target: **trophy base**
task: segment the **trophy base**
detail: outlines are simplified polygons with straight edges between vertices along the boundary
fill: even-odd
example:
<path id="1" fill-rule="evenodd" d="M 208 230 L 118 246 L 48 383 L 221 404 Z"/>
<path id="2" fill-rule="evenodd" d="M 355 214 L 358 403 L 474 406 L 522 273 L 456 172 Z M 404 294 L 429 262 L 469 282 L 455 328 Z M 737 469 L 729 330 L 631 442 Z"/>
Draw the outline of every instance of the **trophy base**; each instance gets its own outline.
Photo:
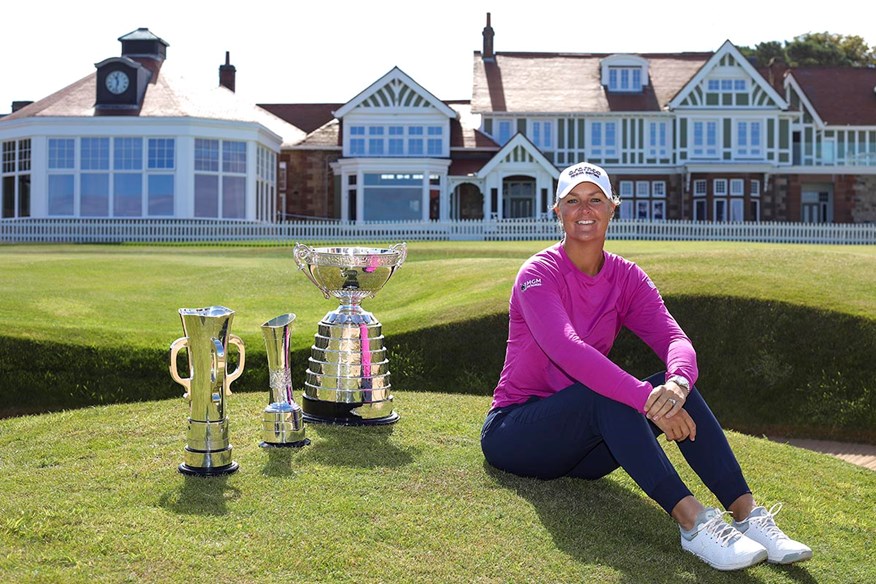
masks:
<path id="1" fill-rule="evenodd" d="M 310 439 L 306 438 L 299 441 L 294 442 L 274 443 L 263 441 L 259 443 L 259 447 L 264 448 L 300 448 L 305 446 L 311 444 Z"/>
<path id="2" fill-rule="evenodd" d="M 398 421 L 400 417 L 397 412 L 391 409 L 391 399 L 382 402 L 364 403 L 345 403 L 317 400 L 305 395 L 302 402 L 303 415 L 305 422 L 353 426 L 388 425 L 393 424 Z M 387 410 L 384 415 L 375 415 L 382 410 Z"/>
<path id="3" fill-rule="evenodd" d="M 183 474 L 189 476 L 209 477 L 227 475 L 235 472 L 240 468 L 237 462 L 232 461 L 232 463 L 222 467 L 208 467 L 204 468 L 198 467 L 192 467 L 184 463 L 178 466 L 178 471 Z"/>

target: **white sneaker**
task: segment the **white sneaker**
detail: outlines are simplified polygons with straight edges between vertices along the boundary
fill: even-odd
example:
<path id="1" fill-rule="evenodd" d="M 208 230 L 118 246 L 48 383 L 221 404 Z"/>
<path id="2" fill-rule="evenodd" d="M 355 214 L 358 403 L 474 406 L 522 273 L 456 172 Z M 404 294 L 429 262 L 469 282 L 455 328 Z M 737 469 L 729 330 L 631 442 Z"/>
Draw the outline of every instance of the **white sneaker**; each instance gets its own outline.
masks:
<path id="1" fill-rule="evenodd" d="M 713 508 L 707 508 L 698 515 L 695 526 L 689 531 L 681 530 L 681 545 L 684 550 L 695 555 L 714 568 L 721 570 L 737 570 L 757 564 L 768 558 L 768 552 L 762 545 L 747 538 L 723 519 L 724 514 Z"/>
<path id="2" fill-rule="evenodd" d="M 790 538 L 777 527 L 774 519 L 783 505 L 779 502 L 768 511 L 762 506 L 757 507 L 752 511 L 747 519 L 741 522 L 733 522 L 733 526 L 749 538 L 759 543 L 768 550 L 768 559 L 769 563 L 787 564 L 812 558 L 812 550 L 807 546 Z"/>

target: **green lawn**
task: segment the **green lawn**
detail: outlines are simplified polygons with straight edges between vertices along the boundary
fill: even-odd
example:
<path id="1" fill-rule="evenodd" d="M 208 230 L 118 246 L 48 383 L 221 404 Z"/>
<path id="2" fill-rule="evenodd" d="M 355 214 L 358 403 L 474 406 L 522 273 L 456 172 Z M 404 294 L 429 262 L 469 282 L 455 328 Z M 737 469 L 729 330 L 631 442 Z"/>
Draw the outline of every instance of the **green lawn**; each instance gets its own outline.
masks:
<path id="1" fill-rule="evenodd" d="M 108 406 L 0 420 L 0 576 L 1 582 L 637 582 L 855 583 L 876 581 L 870 548 L 876 539 L 876 473 L 818 454 L 732 432 L 728 434 L 757 496 L 766 504 L 785 501 L 779 524 L 814 549 L 813 560 L 790 568 L 763 564 L 740 573 L 720 574 L 681 550 L 675 524 L 620 471 L 597 482 L 566 479 L 546 482 L 510 476 L 485 467 L 477 439 L 489 397 L 397 391 L 396 407 L 402 419 L 392 427 L 353 428 L 307 425 L 313 444 L 299 451 L 265 451 L 257 447 L 260 412 L 267 394 L 236 394 L 229 399 L 231 438 L 241 471 L 227 478 L 186 478 L 175 471 L 184 449 L 186 406 L 182 399 Z M 670 445 L 666 447 L 694 492 L 709 505 L 716 503 Z"/>
<path id="2" fill-rule="evenodd" d="M 300 388 L 317 321 L 335 307 L 296 269 L 289 246 L 88 246 L 18 245 L 0 247 L 0 370 L 5 386 L 0 395 L 0 413 L 28 412 L 169 397 L 179 393 L 167 374 L 167 346 L 182 334 L 177 308 L 222 304 L 237 311 L 232 328 L 247 343 L 247 371 L 236 384 L 237 391 L 263 391 L 268 385 L 260 323 L 290 310 L 298 315 L 293 335 L 293 379 Z M 701 368 L 700 386 L 726 426 L 750 433 L 876 442 L 876 283 L 876 246 L 777 245 L 716 242 L 608 242 L 608 248 L 639 263 L 649 273 L 697 349 Z M 522 261 L 551 242 L 451 242 L 410 244 L 407 262 L 376 297 L 363 303 L 383 324 L 396 389 L 489 395 L 501 369 L 507 325 L 507 303 L 513 279 Z M 611 357 L 633 374 L 645 377 L 662 366 L 632 335 L 621 334 Z"/>
<path id="3" fill-rule="evenodd" d="M 336 302 L 328 300 L 297 270 L 289 247 L 257 247 L 25 246 L 0 246 L 0 331 L 7 336 L 100 346 L 164 347 L 181 331 L 176 309 L 221 304 L 238 312 L 232 329 L 247 341 L 260 342 L 258 326 L 271 317 L 289 311 L 297 313 L 299 325 L 294 339 L 295 347 L 309 346 L 314 325 Z M 609 242 L 607 248 L 642 265 L 666 297 L 685 295 L 720 295 L 782 302 L 871 319 L 876 318 L 876 246 L 822 246 L 711 242 L 616 242 Z M 451 242 L 410 244 L 407 262 L 375 298 L 364 303 L 394 334 L 506 311 L 512 281 L 523 260 L 551 242 L 536 242 Z"/>
<path id="4" fill-rule="evenodd" d="M 766 503 L 785 501 L 779 524 L 816 551 L 812 561 L 794 567 L 759 566 L 741 573 L 720 574 L 680 550 L 676 527 L 621 471 L 595 483 L 568 479 L 546 482 L 513 477 L 486 467 L 478 444 L 479 430 L 503 357 L 509 289 L 521 261 L 550 242 L 490 243 L 412 243 L 407 263 L 367 307 L 383 322 L 400 422 L 392 427 L 354 428 L 308 425 L 312 445 L 299 451 L 263 451 L 257 447 L 260 413 L 268 394 L 260 323 L 289 310 L 299 315 L 292 342 L 298 388 L 317 321 L 334 306 L 295 268 L 290 247 L 112 246 L 3 246 L 0 254 L 0 411 L 79 407 L 68 411 L 0 420 L 0 582 L 278 582 L 842 582 L 876 582 L 876 569 L 867 552 L 876 538 L 876 473 L 824 456 L 754 437 L 769 430 L 791 435 L 876 440 L 876 248 L 725 243 L 609 242 L 608 248 L 636 261 L 650 274 L 699 351 L 702 390 L 725 426 L 754 434 L 728 433 L 757 496 Z M 238 311 L 232 329 L 247 342 L 247 366 L 229 401 L 232 443 L 241 471 L 227 478 L 189 479 L 175 472 L 184 448 L 187 407 L 181 398 L 82 408 L 83 404 L 154 399 L 182 394 L 167 374 L 167 346 L 182 334 L 177 308 L 223 304 Z M 645 375 L 660 365 L 630 335 L 621 335 L 611 356 L 633 373 Z M 716 504 L 670 445 L 667 449 L 693 491 L 708 504 Z"/>

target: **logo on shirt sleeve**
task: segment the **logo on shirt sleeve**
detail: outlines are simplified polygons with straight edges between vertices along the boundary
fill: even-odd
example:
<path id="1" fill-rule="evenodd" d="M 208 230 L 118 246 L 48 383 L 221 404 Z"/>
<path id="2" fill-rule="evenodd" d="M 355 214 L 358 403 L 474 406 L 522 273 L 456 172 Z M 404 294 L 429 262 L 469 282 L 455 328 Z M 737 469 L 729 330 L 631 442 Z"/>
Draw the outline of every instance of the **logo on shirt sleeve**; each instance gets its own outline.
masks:
<path id="1" fill-rule="evenodd" d="M 540 278 L 533 278 L 521 284 L 521 291 L 523 292 L 532 287 L 537 287 L 542 285 L 542 282 Z"/>

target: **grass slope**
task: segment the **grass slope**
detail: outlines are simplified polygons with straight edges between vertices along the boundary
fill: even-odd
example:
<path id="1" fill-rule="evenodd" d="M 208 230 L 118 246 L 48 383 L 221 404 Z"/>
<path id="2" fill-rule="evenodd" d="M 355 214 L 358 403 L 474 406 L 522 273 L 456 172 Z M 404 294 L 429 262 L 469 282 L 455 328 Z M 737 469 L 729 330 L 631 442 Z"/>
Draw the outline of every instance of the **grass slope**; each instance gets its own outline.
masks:
<path id="1" fill-rule="evenodd" d="M 247 343 L 247 371 L 236 384 L 237 391 L 262 391 L 268 384 L 259 324 L 288 310 L 299 315 L 293 337 L 295 384 L 300 387 L 317 321 L 333 307 L 295 267 L 289 247 L 113 246 L 22 246 L 3 246 L 0 263 L 0 373 L 6 390 L 0 394 L 0 412 L 40 411 L 101 403 L 166 398 L 179 393 L 166 371 L 168 344 L 182 334 L 177 308 L 223 304 L 237 310 L 232 330 Z M 876 295 L 876 246 L 823 246 L 701 242 L 609 242 L 607 248 L 639 263 L 657 284 L 674 314 L 692 338 L 700 356 L 701 386 L 725 425 L 749 432 L 876 442 Z M 407 262 L 377 296 L 363 304 L 382 321 L 390 353 L 393 384 L 398 389 L 489 394 L 497 378 L 503 360 L 509 289 L 522 260 L 551 242 L 445 242 L 411 244 Z M 632 373 L 645 377 L 661 367 L 648 349 L 622 333 L 611 356 Z"/>
<path id="2" fill-rule="evenodd" d="M 265 451 L 257 447 L 262 394 L 236 394 L 230 398 L 231 437 L 240 472 L 227 478 L 186 478 L 176 472 L 184 446 L 186 407 L 181 399 L 100 407 L 0 421 L 0 581 L 7 582 L 408 582 L 854 582 L 876 582 L 876 569 L 868 550 L 876 536 L 876 473 L 821 455 L 731 432 L 729 438 L 757 495 L 764 502 L 786 501 L 779 523 L 814 549 L 814 559 L 794 567 L 761 565 L 740 573 L 718 573 L 680 550 L 675 526 L 621 471 L 596 482 L 567 479 L 545 482 L 511 476 L 485 467 L 477 440 L 488 397 L 396 392 L 396 405 L 402 419 L 393 427 L 355 428 L 308 425 L 312 445 L 298 451 Z M 693 491 L 708 504 L 716 504 L 670 444 L 667 449 Z"/>

